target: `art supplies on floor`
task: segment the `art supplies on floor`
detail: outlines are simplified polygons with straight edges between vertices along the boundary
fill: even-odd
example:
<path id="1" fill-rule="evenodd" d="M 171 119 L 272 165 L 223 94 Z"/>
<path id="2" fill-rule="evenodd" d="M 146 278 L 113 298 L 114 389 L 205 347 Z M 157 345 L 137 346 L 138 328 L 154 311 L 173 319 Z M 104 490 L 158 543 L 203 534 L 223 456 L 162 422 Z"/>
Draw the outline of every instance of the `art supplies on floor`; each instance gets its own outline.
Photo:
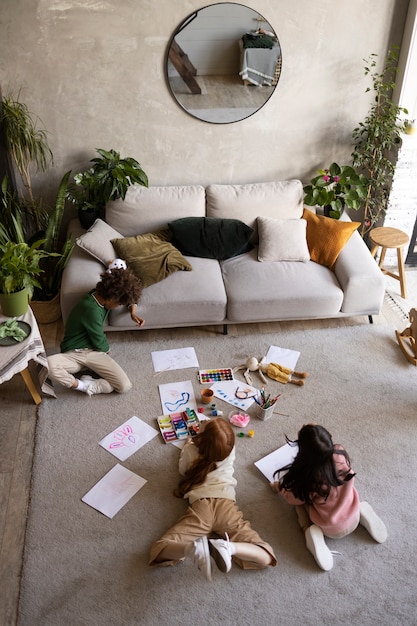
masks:
<path id="1" fill-rule="evenodd" d="M 133 416 L 119 427 L 102 439 L 99 443 L 103 448 L 112 454 L 121 461 L 125 461 L 130 456 L 153 438 L 158 435 L 158 431 L 136 416 Z"/>
<path id="2" fill-rule="evenodd" d="M 200 421 L 196 412 L 190 409 L 186 409 L 185 411 L 157 417 L 157 422 L 163 439 L 165 443 L 171 443 L 186 439 L 190 436 L 193 437 L 198 433 L 200 426 Z"/>
<path id="3" fill-rule="evenodd" d="M 165 383 L 159 385 L 159 390 L 161 401 L 162 411 L 164 415 L 186 410 L 186 407 L 197 411 L 197 405 L 192 383 L 189 381 L 182 381 L 180 382 Z"/>
<path id="4" fill-rule="evenodd" d="M 255 465 L 271 483 L 279 478 L 274 477 L 274 472 L 283 467 L 292 463 L 298 452 L 298 445 L 291 445 L 287 443 L 271 453 L 254 463 Z"/>
<path id="5" fill-rule="evenodd" d="M 171 350 L 155 351 L 151 352 L 151 356 L 155 373 L 156 372 L 160 372 L 172 370 L 183 369 L 193 367 L 199 367 L 199 365 L 194 347 L 186 347 L 188 348 L 172 349 Z"/>
<path id="6" fill-rule="evenodd" d="M 231 368 L 224 368 L 222 369 L 213 369 L 199 370 L 198 374 L 199 382 L 203 384 L 207 384 L 228 381 L 234 380 L 233 372 Z"/>
<path id="7" fill-rule="evenodd" d="M 118 463 L 91 489 L 87 492 L 82 501 L 112 519 L 125 504 L 146 484 L 147 480 L 132 472 Z"/>

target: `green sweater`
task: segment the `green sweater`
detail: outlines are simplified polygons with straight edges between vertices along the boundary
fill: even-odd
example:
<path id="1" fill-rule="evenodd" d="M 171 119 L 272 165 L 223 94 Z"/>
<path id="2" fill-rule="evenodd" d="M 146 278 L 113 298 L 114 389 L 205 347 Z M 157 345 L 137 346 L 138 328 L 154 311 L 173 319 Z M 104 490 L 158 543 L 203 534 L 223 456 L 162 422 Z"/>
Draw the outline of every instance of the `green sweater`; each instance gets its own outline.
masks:
<path id="1" fill-rule="evenodd" d="M 77 349 L 88 348 L 98 351 L 107 353 L 109 350 L 109 345 L 103 329 L 104 322 L 107 317 L 109 312 L 105 307 L 100 305 L 93 296 L 94 289 L 81 299 L 71 312 L 67 321 L 63 340 L 61 343 L 61 352 L 66 352 Z"/>

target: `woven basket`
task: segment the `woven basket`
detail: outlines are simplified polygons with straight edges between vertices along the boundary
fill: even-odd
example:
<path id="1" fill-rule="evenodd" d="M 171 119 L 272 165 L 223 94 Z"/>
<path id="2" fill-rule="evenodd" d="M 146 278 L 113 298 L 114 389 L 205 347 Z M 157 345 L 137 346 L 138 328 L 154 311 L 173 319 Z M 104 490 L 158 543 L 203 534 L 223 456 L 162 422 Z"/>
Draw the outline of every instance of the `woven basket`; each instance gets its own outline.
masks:
<path id="1" fill-rule="evenodd" d="M 55 322 L 60 319 L 61 315 L 60 298 L 60 292 L 52 300 L 46 301 L 31 301 L 30 306 L 37 320 L 38 324 L 46 324 Z"/>

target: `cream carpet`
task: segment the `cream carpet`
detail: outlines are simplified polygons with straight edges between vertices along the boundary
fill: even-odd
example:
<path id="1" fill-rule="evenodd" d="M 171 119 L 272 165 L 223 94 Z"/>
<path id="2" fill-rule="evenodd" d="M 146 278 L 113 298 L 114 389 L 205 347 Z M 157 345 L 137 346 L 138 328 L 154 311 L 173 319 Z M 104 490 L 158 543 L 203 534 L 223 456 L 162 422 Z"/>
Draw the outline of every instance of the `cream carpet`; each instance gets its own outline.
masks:
<path id="1" fill-rule="evenodd" d="M 19 626 L 106 626 L 157 625 L 208 626 L 297 625 L 402 626 L 416 624 L 416 550 L 415 546 L 417 457 L 415 452 L 417 420 L 417 370 L 401 355 L 392 327 L 366 324 L 352 327 L 225 337 L 203 330 L 197 340 L 148 341 L 139 332 L 109 334 L 113 356 L 127 370 L 135 386 L 127 396 L 96 396 L 89 399 L 83 394 L 57 388 L 58 399 L 45 399 L 39 409 L 33 477 L 19 613 Z M 153 426 L 161 411 L 158 383 L 191 380 L 197 396 L 201 387 L 196 378 L 196 368 L 153 374 L 150 351 L 191 346 L 195 347 L 200 368 L 236 366 L 252 355 L 263 357 L 271 344 L 301 352 L 297 368 L 311 373 L 303 388 L 270 381 L 271 393 L 282 393 L 277 409 L 289 417 L 277 415 L 265 423 L 253 417 L 248 427 L 255 430 L 254 438 L 237 438 L 237 499 L 247 519 L 275 549 L 279 566 L 259 572 L 244 572 L 235 565 L 227 576 L 213 567 L 213 582 L 209 582 L 187 561 L 174 568 L 148 568 L 149 545 L 182 514 L 187 504 L 171 495 L 177 481 L 178 448 L 163 443 L 159 435 L 121 464 L 149 481 L 112 520 L 80 501 L 83 495 L 119 461 L 97 444 L 100 440 L 134 414 Z M 350 453 L 361 498 L 370 502 L 387 524 L 389 536 L 386 544 L 376 545 L 362 527 L 341 541 L 328 540 L 329 547 L 340 552 L 330 573 L 321 571 L 306 548 L 292 508 L 275 495 L 253 463 L 284 443 L 284 433 L 295 438 L 300 425 L 310 421 L 322 423 Z M 228 412 L 231 407 L 218 401 L 217 406 Z"/>

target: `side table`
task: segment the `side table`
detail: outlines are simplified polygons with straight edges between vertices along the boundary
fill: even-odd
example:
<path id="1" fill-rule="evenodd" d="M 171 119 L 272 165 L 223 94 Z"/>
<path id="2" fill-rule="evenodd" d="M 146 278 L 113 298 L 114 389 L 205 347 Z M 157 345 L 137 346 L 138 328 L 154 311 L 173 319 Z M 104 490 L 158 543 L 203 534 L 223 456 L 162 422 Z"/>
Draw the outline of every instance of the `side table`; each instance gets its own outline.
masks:
<path id="1" fill-rule="evenodd" d="M 20 373 L 30 393 L 32 398 L 37 405 L 41 403 L 40 391 L 51 396 L 56 397 L 52 386 L 47 382 L 48 370 L 48 363 L 45 350 L 36 319 L 30 307 L 25 315 L 17 317 L 16 319 L 28 323 L 31 328 L 31 332 L 28 337 L 21 342 L 10 346 L 0 346 L 0 384 L 11 379 L 15 374 Z M 0 313 L 0 324 L 9 318 Z"/>
<path id="2" fill-rule="evenodd" d="M 375 257 L 379 247 L 382 248 L 379 262 L 379 266 L 382 272 L 387 275 L 400 281 L 401 293 L 401 297 L 406 299 L 406 286 L 403 253 L 402 248 L 409 242 L 409 238 L 407 234 L 396 228 L 382 226 L 374 229 L 370 231 L 369 236 L 373 246 L 370 253 Z M 397 254 L 398 274 L 391 272 L 383 267 L 386 251 L 389 248 L 397 249 Z"/>

